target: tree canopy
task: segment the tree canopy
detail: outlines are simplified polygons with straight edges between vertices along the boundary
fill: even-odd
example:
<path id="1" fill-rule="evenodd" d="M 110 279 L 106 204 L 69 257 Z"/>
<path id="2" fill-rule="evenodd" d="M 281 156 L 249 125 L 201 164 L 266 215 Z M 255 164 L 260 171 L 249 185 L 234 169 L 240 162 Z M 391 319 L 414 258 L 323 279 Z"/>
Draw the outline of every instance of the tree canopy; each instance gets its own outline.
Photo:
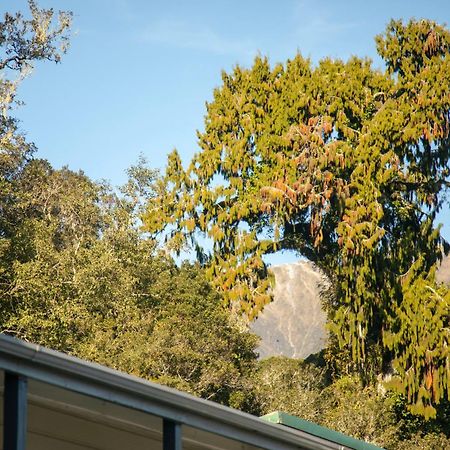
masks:
<path id="1" fill-rule="evenodd" d="M 236 68 L 216 91 L 208 110 L 205 132 L 199 134 L 201 149 L 186 172 L 176 152 L 170 156 L 167 174 L 162 178 L 142 161 L 128 170 L 129 180 L 120 190 L 91 180 L 82 172 L 53 168 L 50 163 L 36 157 L 34 145 L 26 141 L 12 112 L 17 88 L 36 60 L 58 61 L 66 48 L 71 14 L 42 10 L 30 0 L 31 19 L 8 13 L 0 24 L 0 252 L 0 331 L 82 357 L 258 415 L 279 409 L 389 448 L 448 448 L 450 403 L 442 400 L 448 387 L 448 289 L 435 283 L 434 271 L 446 245 L 433 222 L 445 199 L 448 157 L 448 32 L 432 22 L 391 23 L 385 35 L 377 39 L 380 52 L 387 62 L 387 72 L 375 71 L 368 60 L 353 58 L 348 62 L 325 60 L 315 66 L 299 55 L 285 65 L 270 66 L 267 60 L 259 57 L 251 69 Z M 320 354 L 303 361 L 281 357 L 257 361 L 256 338 L 223 305 L 239 306 L 251 317 L 270 299 L 268 272 L 262 256 L 280 249 L 292 249 L 314 261 L 329 275 L 331 288 L 325 296 L 333 333 L 325 362 Z M 393 369 L 392 384 L 405 395 L 392 394 L 374 385 L 362 385 L 349 368 L 377 374 Z M 197 263 L 175 264 L 167 249 L 179 249 L 188 239 L 193 243 L 206 270 Z M 141 219 L 152 234 L 168 229 L 170 245 L 158 250 L 158 240 L 141 228 Z M 196 240 L 203 233 L 213 241 L 213 253 L 209 257 Z M 437 419 L 427 421 L 406 411 L 407 402 L 428 418 L 437 409 Z"/>
<path id="2" fill-rule="evenodd" d="M 170 257 L 157 251 L 155 242 L 140 233 L 136 215 L 139 208 L 138 195 L 132 188 L 145 188 L 139 182 L 142 172 L 147 176 L 151 171 L 137 167 L 130 171 L 133 176 L 121 195 L 108 186 L 94 183 L 82 173 L 76 173 L 65 168 L 55 171 L 47 161 L 34 158 L 24 164 L 20 174 L 10 185 L 15 201 L 4 208 L 3 217 L 9 226 L 2 229 L 0 260 L 0 330 L 17 337 L 91 360 L 231 406 L 244 407 L 252 402 L 247 377 L 256 359 L 256 338 L 229 317 L 218 293 L 209 285 L 200 266 L 186 263 L 179 268 Z"/>
<path id="3" fill-rule="evenodd" d="M 270 279 L 263 255 L 283 249 L 292 249 L 316 263 L 332 279 L 331 288 L 324 298 L 328 311 L 332 336 L 349 355 L 353 365 L 368 378 L 380 373 L 393 371 L 393 386 L 407 395 L 413 410 L 429 416 L 435 413 L 434 405 L 450 394 L 449 325 L 449 291 L 435 282 L 435 269 L 448 247 L 435 223 L 436 216 L 444 204 L 449 181 L 450 79 L 450 33 L 445 27 L 428 20 L 406 22 L 391 20 L 384 34 L 376 37 L 377 50 L 386 65 L 384 70 L 375 69 L 369 59 L 353 57 L 346 61 L 327 58 L 315 65 L 299 54 L 284 64 L 270 65 L 266 58 L 258 57 L 251 68 L 235 67 L 231 74 L 222 74 L 223 85 L 215 90 L 212 102 L 208 103 L 204 131 L 198 133 L 200 150 L 185 171 L 176 150 L 169 156 L 166 174 L 157 197 L 150 202 L 144 218 L 146 229 L 156 234 L 164 230 L 175 250 L 190 242 L 208 263 L 209 278 L 231 306 L 237 306 L 252 319 L 270 299 Z M 206 255 L 198 237 L 204 235 L 212 241 L 212 251 Z"/>
<path id="4" fill-rule="evenodd" d="M 20 14 L 7 14 L 0 24 L 0 74 L 0 101 L 3 108 L 0 125 L 0 331 L 9 334 L 181 389 L 228 405 L 251 408 L 251 393 L 247 394 L 247 375 L 256 359 L 256 338 L 229 317 L 218 294 L 212 289 L 198 265 L 188 263 L 179 268 L 170 257 L 156 249 L 155 241 L 141 233 L 138 215 L 143 203 L 155 196 L 157 172 L 147 168 L 143 161 L 128 170 L 129 182 L 119 191 L 105 184 L 92 181 L 83 172 L 74 172 L 66 168 L 54 169 L 49 162 L 36 158 L 34 145 L 28 142 L 20 131 L 18 121 L 11 115 L 16 89 L 35 61 L 43 59 L 58 62 L 66 47 L 70 14 L 60 13 L 58 23 L 52 10 L 41 10 L 30 0 L 31 19 L 27 19 Z"/>

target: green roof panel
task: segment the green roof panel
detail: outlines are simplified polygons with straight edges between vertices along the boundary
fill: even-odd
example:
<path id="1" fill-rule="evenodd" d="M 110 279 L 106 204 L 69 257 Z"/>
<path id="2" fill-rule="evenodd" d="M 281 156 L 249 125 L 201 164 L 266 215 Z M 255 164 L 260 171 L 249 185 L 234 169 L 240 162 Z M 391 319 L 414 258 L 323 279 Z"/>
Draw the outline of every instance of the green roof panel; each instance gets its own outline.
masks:
<path id="1" fill-rule="evenodd" d="M 321 438 L 341 445 L 347 448 L 357 450 L 382 450 L 381 447 L 353 438 L 342 433 L 329 429 L 308 421 L 280 411 L 276 411 L 260 417 L 262 419 L 272 423 L 279 424 L 302 431 Z"/>

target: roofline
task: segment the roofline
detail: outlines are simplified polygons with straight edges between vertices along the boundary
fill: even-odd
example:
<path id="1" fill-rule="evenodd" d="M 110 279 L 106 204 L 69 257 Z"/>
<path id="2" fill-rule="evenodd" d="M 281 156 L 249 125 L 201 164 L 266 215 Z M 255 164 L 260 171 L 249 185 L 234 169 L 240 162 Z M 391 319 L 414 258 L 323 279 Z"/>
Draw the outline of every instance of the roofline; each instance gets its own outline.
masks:
<path id="1" fill-rule="evenodd" d="M 381 448 L 375 445 L 359 440 L 347 435 L 300 418 L 280 411 L 276 411 L 260 417 L 268 422 L 281 424 L 295 429 L 304 431 L 314 435 L 340 444 L 346 447 L 356 450 L 382 450 Z"/>
<path id="2" fill-rule="evenodd" d="M 313 450 L 342 450 L 346 448 L 341 444 L 298 430 L 266 422 L 252 415 L 163 386 L 143 379 L 34 344 L 23 341 L 0 333 L 0 369 L 28 377 L 49 384 L 154 415 L 238 441 L 268 449 L 285 450 L 306 447 Z"/>

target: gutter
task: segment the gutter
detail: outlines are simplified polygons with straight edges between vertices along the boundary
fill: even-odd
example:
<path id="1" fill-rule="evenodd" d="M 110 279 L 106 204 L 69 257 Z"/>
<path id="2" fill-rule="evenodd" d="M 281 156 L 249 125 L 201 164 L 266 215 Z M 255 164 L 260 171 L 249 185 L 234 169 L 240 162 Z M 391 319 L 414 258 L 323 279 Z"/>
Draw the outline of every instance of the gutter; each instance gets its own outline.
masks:
<path id="1" fill-rule="evenodd" d="M 238 441 L 266 449 L 281 450 L 301 449 L 322 450 L 342 450 L 356 447 L 349 447 L 303 430 L 284 427 L 266 421 L 246 413 L 227 407 L 130 375 L 90 362 L 86 361 L 5 335 L 0 333 L 0 369 L 19 376 L 26 377 L 65 389 L 160 417 L 182 425 L 186 425 Z"/>

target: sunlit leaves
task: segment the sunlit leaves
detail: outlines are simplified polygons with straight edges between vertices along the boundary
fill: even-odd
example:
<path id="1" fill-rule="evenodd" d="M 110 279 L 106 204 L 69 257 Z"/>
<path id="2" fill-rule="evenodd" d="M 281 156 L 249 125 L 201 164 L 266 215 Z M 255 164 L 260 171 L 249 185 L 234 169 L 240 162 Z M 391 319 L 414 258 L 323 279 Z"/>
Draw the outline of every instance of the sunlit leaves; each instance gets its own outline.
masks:
<path id="1" fill-rule="evenodd" d="M 400 310 L 408 297 L 402 278 L 418 260 L 423 261 L 416 277 L 421 280 L 439 263 L 445 244 L 432 224 L 443 204 L 448 183 L 450 112 L 450 36 L 448 30 L 430 21 L 392 22 L 384 35 L 377 37 L 378 48 L 387 65 L 386 73 L 373 69 L 369 60 L 353 57 L 346 61 L 324 59 L 314 66 L 300 55 L 282 65 L 270 66 L 267 59 L 258 57 L 250 69 L 237 67 L 229 74 L 223 74 L 223 85 L 214 91 L 213 101 L 207 105 L 205 131 L 199 134 L 200 151 L 185 172 L 175 154 L 169 158 L 164 194 L 150 203 L 148 212 L 159 219 L 145 219 L 149 232 L 161 231 L 168 225 L 168 234 L 179 246 L 197 238 L 199 230 L 212 241 L 209 273 L 212 281 L 231 305 L 239 304 L 243 312 L 252 318 L 269 300 L 267 270 L 263 262 L 264 254 L 282 249 L 293 249 L 318 264 L 333 279 L 333 289 L 326 300 L 332 332 L 367 380 L 392 362 L 400 374 L 406 363 L 405 348 L 429 344 L 418 335 L 403 345 L 383 342 L 383 334 L 401 318 Z M 411 383 L 404 383 L 404 388 L 413 403 L 419 398 Z M 445 392 L 441 390 L 431 399 L 436 404 Z M 448 383 L 439 371 L 441 383 Z M 435 363 L 441 368 L 443 359 Z"/>
<path id="2" fill-rule="evenodd" d="M 419 260 L 402 279 L 404 294 L 402 303 L 396 307 L 392 325 L 384 332 L 383 341 L 388 348 L 395 350 L 398 355 L 394 361 L 393 366 L 396 372 L 389 384 L 400 392 L 406 392 L 408 400 L 412 405 L 411 412 L 422 413 L 426 418 L 435 417 L 436 411 L 432 404 L 439 403 L 442 398 L 450 398 L 450 292 L 446 287 L 437 285 L 434 279 L 434 271 L 427 277 L 417 277 L 417 270 L 420 265 Z"/>

